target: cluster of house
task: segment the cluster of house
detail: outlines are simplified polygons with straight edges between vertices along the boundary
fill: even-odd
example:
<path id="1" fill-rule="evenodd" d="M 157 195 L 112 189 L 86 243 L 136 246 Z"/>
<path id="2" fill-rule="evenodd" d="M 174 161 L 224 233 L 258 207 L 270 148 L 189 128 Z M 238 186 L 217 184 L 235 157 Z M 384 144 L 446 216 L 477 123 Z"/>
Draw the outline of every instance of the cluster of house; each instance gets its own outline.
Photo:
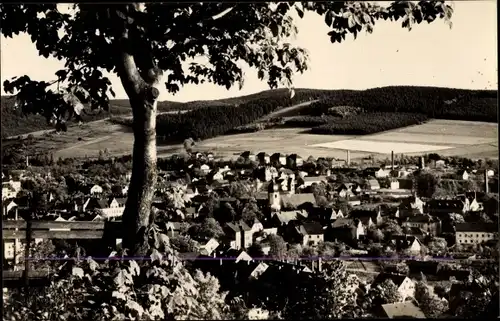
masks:
<path id="1" fill-rule="evenodd" d="M 396 219 L 406 230 L 405 236 L 395 236 L 394 242 L 417 251 L 426 235 L 439 235 L 443 232 L 455 233 L 457 244 L 474 244 L 496 239 L 496 234 L 491 224 L 447 224 L 451 213 L 463 214 L 482 210 L 474 192 L 454 199 L 424 201 L 412 194 L 412 180 L 406 178 L 416 167 L 397 168 L 393 165 L 388 167 L 359 169 L 339 168 L 334 162 L 323 176 L 300 170 L 304 160 L 297 155 L 268 154 L 244 152 L 241 158 L 259 161 L 261 165 L 257 169 L 236 171 L 227 165 L 211 168 L 208 157 L 207 162 L 199 164 L 200 177 L 193 177 L 191 183 L 184 186 L 186 205 L 182 218 L 196 217 L 210 193 L 226 190 L 232 180 L 242 180 L 255 191 L 254 196 L 266 217 L 264 221 L 246 222 L 241 221 L 225 223 L 226 242 L 236 249 L 248 248 L 256 240 L 265 245 L 265 238 L 261 235 L 280 234 L 288 243 L 299 243 L 305 246 L 317 246 L 320 242 L 340 240 L 351 244 L 365 237 L 369 228 L 380 225 L 387 219 Z M 84 199 L 72 200 L 63 209 L 51 210 L 44 219 L 76 221 L 115 220 L 120 218 L 124 211 L 126 198 L 126 186 L 123 187 L 122 195 L 116 196 L 103 195 L 103 187 L 89 184 L 83 192 L 87 195 Z M 15 198 L 21 187 L 21 182 L 4 179 L 2 195 L 4 219 L 20 218 L 15 214 L 23 201 Z M 322 183 L 332 186 L 328 193 L 349 206 L 349 213 L 343 213 L 339 207 L 318 206 L 310 187 Z M 402 199 L 390 207 L 385 204 L 378 204 L 370 207 L 370 198 L 374 195 L 385 195 L 388 191 L 380 189 L 379 178 L 390 178 L 393 198 Z M 367 178 L 365 184 L 351 183 L 335 183 L 335 174 L 355 171 Z M 153 205 L 161 208 L 165 203 L 165 197 L 157 197 Z M 227 197 L 219 200 L 223 203 L 237 202 L 237 198 Z M 175 234 L 176 222 L 172 222 L 170 227 Z M 400 188 L 400 184 L 407 184 L 406 188 Z M 168 178 L 169 173 L 159 173 Z"/>
<path id="2" fill-rule="evenodd" d="M 237 170 L 228 166 L 213 166 L 213 155 L 201 155 L 208 161 L 199 163 L 199 177 L 191 177 L 191 183 L 186 183 L 183 188 L 186 206 L 179 217 L 166 224 L 167 232 L 171 237 L 179 234 L 182 220 L 197 217 L 212 192 L 227 191 L 231 181 L 237 180 L 246 183 L 265 216 L 263 220 L 223 222 L 224 237 L 200 240 L 196 253 L 180 253 L 184 260 L 197 262 L 200 257 L 213 258 L 202 262 L 217 262 L 217 267 L 232 265 L 239 268 L 229 268 L 239 272 L 236 280 L 249 279 L 276 280 L 276 275 L 284 275 L 285 269 L 297 273 L 312 273 L 321 268 L 321 261 L 311 261 L 310 265 L 295 262 L 262 260 L 252 257 L 246 252 L 253 244 L 258 243 L 264 255 L 268 255 L 271 249 L 269 235 L 280 235 L 288 244 L 300 244 L 304 247 L 315 247 L 326 241 L 341 241 L 349 245 L 346 254 L 357 255 L 367 254 L 366 247 L 362 246 L 370 228 L 381 225 L 388 219 L 397 221 L 404 230 L 404 234 L 391 236 L 391 242 L 397 250 L 405 250 L 418 256 L 427 236 L 453 232 L 455 244 L 471 245 L 488 243 L 497 240 L 497 226 L 493 224 L 467 223 L 452 223 L 450 217 L 454 214 L 462 214 L 481 211 L 482 207 L 475 193 L 467 193 L 452 199 L 436 199 L 424 200 L 414 195 L 412 181 L 408 176 L 419 167 L 397 168 L 393 165 L 387 167 L 359 169 L 347 168 L 339 161 L 333 161 L 324 176 L 314 172 L 300 170 L 305 161 L 297 155 L 268 154 L 244 152 L 240 158 L 256 161 L 260 164 L 256 169 Z M 50 210 L 43 220 L 74 221 L 119 220 L 125 208 L 127 188 L 123 187 L 121 195 L 107 196 L 100 185 L 90 185 L 82 192 L 86 195 L 84 199 L 72 200 L 62 208 Z M 2 185 L 2 203 L 4 219 L 20 219 L 16 212 L 25 205 L 17 196 L 21 189 L 21 179 L 4 178 Z M 349 206 L 347 208 L 319 205 L 312 191 L 313 184 L 330 185 L 328 195 Z M 414 286 L 413 281 L 407 277 L 382 273 L 375 280 L 372 286 L 391 277 L 403 298 L 410 296 Z M 422 312 L 410 302 L 398 302 L 383 306 L 384 316 L 397 317 L 399 310 L 411 311 L 416 318 Z M 367 178 L 365 185 L 354 182 L 336 183 L 336 174 L 355 172 Z M 389 206 L 385 204 L 370 204 L 373 195 L 388 196 L 400 200 Z M 4 255 L 14 257 L 15 243 L 4 240 Z M 253 309 L 249 318 L 268 318 L 266 311 Z M 225 197 L 218 200 L 222 203 L 235 203 L 245 198 Z M 165 197 L 155 197 L 154 205 L 161 209 L 166 203 Z M 384 189 L 380 187 L 379 179 L 390 179 L 390 187 Z M 175 173 L 160 172 L 160 176 L 169 180 L 175 179 Z M 460 179 L 468 179 L 468 172 L 458 173 Z M 168 191 L 158 190 L 160 195 Z M 494 175 L 488 171 L 485 176 Z"/>

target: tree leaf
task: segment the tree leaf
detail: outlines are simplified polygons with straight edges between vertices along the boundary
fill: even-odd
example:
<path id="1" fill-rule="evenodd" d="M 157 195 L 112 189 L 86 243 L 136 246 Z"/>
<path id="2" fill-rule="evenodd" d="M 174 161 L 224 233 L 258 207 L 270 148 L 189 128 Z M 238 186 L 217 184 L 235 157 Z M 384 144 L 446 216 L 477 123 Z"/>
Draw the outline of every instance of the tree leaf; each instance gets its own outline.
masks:
<path id="1" fill-rule="evenodd" d="M 124 293 L 117 291 L 113 291 L 112 293 L 112 297 L 125 301 L 126 301 L 126 297 Z"/>
<path id="2" fill-rule="evenodd" d="M 270 30 L 271 30 L 272 34 L 274 37 L 278 37 L 279 36 L 281 27 L 275 22 L 277 21 L 272 21 L 269 26 Z"/>
<path id="3" fill-rule="evenodd" d="M 139 276 L 140 274 L 140 268 L 136 261 L 134 260 L 130 260 L 129 262 L 130 268 L 129 266 L 130 273 L 134 276 Z"/>
<path id="4" fill-rule="evenodd" d="M 90 257 L 87 258 L 87 263 L 88 263 L 90 268 L 92 271 L 96 271 L 99 266 L 99 264 Z"/>
<path id="5" fill-rule="evenodd" d="M 348 20 L 348 28 L 352 28 L 356 25 L 356 21 L 354 19 L 353 15 L 350 15 L 347 20 Z"/>
<path id="6" fill-rule="evenodd" d="M 332 25 L 333 21 L 333 12 L 330 10 L 326 12 L 325 17 L 325 22 L 329 28 Z"/>
<path id="7" fill-rule="evenodd" d="M 156 261 L 161 262 L 163 257 L 163 256 L 157 249 L 153 249 L 151 255 L 150 254 L 151 262 L 155 262 Z"/>
<path id="8" fill-rule="evenodd" d="M 78 267 L 73 267 L 72 270 L 72 275 L 77 276 L 81 278 L 84 276 L 84 272 L 82 268 Z"/>
<path id="9" fill-rule="evenodd" d="M 131 300 L 127 300 L 126 305 L 127 308 L 133 311 L 137 314 L 139 318 L 141 318 L 144 312 L 144 310 L 142 306 L 140 305 L 135 301 Z"/>

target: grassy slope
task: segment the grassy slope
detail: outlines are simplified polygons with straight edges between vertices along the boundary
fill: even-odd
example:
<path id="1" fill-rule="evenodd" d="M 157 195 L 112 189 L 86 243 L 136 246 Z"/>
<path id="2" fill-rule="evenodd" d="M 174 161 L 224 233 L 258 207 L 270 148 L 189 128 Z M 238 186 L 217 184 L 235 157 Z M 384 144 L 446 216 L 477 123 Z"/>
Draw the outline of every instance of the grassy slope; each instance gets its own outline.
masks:
<path id="1" fill-rule="evenodd" d="M 387 93 L 392 97 L 398 96 L 396 105 L 409 106 L 414 105 L 413 100 L 417 101 L 426 96 L 432 96 L 438 101 L 458 99 L 463 95 L 470 95 L 474 97 L 473 101 L 468 101 L 464 103 L 485 110 L 497 110 L 496 91 L 476 91 L 429 87 L 400 87 L 392 86 L 359 91 L 355 90 L 322 90 L 296 89 L 296 92 L 305 90 L 314 92 L 314 96 L 319 99 L 324 99 L 333 105 L 356 105 L 360 107 L 369 107 L 387 104 Z M 31 115 L 27 117 L 12 109 L 14 101 L 2 95 L 1 107 L 2 117 L 1 123 L 2 137 L 14 136 L 40 130 L 51 128 L 41 116 L 35 116 Z M 158 102 L 158 111 L 187 110 L 196 109 L 211 106 L 236 106 L 254 100 L 269 99 L 286 94 L 286 88 L 276 90 L 269 90 L 249 95 L 225 99 L 205 101 L 195 101 L 186 103 L 166 101 Z M 102 119 L 110 115 L 126 114 L 130 112 L 129 100 L 123 99 L 111 101 L 110 112 L 103 112 L 98 115 L 84 117 L 88 121 Z M 288 116 L 311 114 L 310 106 L 305 105 L 303 109 L 294 109 Z M 453 115 L 453 111 L 446 113 L 445 118 L 461 119 L 467 120 L 461 115 Z M 398 112 L 413 112 L 405 108 L 398 108 Z M 446 108 L 452 110 L 457 103 L 453 103 Z M 415 110 L 414 112 L 426 112 L 423 110 Z M 372 106 L 359 106 L 367 103 Z M 457 110 L 464 106 L 457 106 Z"/>

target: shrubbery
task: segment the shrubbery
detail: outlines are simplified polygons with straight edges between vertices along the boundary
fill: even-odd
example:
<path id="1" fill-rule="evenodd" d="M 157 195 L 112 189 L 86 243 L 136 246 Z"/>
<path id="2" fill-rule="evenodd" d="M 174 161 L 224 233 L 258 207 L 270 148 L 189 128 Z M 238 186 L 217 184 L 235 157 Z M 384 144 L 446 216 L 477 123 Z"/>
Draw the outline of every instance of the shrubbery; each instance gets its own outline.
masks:
<path id="1" fill-rule="evenodd" d="M 406 113 L 367 113 L 336 120 L 320 126 L 312 128 L 311 132 L 317 134 L 360 135 L 369 134 L 407 126 L 418 124 L 427 120 L 427 116 L 422 114 Z"/>

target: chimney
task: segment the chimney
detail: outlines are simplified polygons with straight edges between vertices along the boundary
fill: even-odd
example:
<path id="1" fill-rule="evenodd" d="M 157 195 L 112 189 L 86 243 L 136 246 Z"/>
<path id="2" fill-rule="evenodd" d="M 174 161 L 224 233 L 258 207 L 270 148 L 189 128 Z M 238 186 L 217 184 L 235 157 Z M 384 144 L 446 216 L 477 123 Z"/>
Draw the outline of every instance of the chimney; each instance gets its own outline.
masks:
<path id="1" fill-rule="evenodd" d="M 489 192 L 489 188 L 488 175 L 488 171 L 486 168 L 485 173 L 485 193 L 488 194 Z"/>
<path id="2" fill-rule="evenodd" d="M 420 164 L 421 162 L 420 166 L 421 164 L 421 169 L 424 169 L 425 167 L 425 160 L 423 155 L 420 159 Z"/>
<path id="3" fill-rule="evenodd" d="M 350 165 L 350 150 L 347 150 L 347 158 L 346 163 L 349 168 Z"/>
<path id="4" fill-rule="evenodd" d="M 322 270 L 322 259 L 323 258 L 319 257 L 318 262 L 318 272 L 321 272 Z"/>
<path id="5" fill-rule="evenodd" d="M 391 151 L 391 170 L 394 170 L 394 151 Z"/>

